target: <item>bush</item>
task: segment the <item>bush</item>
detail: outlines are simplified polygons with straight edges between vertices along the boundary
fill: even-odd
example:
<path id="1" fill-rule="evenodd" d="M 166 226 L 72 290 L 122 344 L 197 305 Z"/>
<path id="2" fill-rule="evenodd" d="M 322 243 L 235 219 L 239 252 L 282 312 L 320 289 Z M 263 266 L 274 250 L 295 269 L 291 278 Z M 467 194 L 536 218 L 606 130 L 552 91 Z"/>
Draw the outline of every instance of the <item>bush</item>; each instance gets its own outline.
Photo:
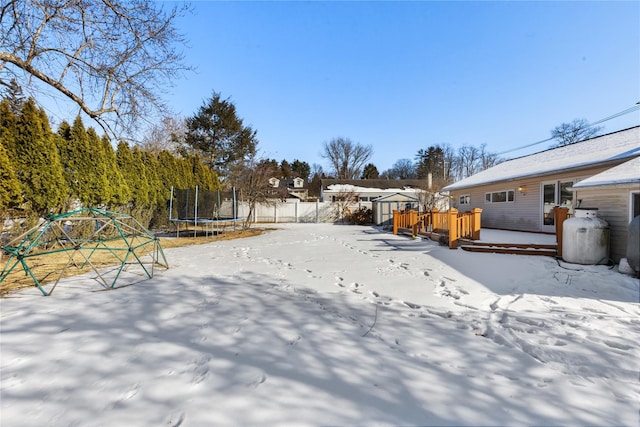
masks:
<path id="1" fill-rule="evenodd" d="M 347 220 L 352 224 L 362 225 L 367 224 L 372 224 L 373 220 L 372 210 L 363 206 L 354 212 L 353 212 L 348 215 Z"/>

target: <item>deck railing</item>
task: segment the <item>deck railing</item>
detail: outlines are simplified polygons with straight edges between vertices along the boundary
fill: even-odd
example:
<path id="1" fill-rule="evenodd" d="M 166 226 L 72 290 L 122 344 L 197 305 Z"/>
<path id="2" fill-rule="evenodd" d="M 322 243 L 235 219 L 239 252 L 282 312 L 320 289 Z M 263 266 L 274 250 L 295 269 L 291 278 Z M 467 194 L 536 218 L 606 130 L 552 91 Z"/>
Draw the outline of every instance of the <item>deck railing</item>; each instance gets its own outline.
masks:
<path id="1" fill-rule="evenodd" d="M 554 209 L 555 224 L 556 234 L 557 250 L 557 254 L 560 258 L 562 256 L 563 242 L 563 224 L 565 220 L 571 217 L 569 213 L 568 208 L 564 207 L 556 206 Z"/>
<path id="2" fill-rule="evenodd" d="M 393 232 L 397 235 L 400 229 L 409 229 L 414 237 L 420 234 L 428 234 L 433 233 L 448 236 L 448 246 L 453 249 L 457 248 L 459 239 L 464 238 L 475 240 L 480 240 L 481 216 L 482 209 L 475 208 L 468 212 L 458 212 L 456 208 L 452 208 L 447 211 L 441 212 L 436 209 L 420 214 L 416 210 L 400 211 L 393 211 Z"/>

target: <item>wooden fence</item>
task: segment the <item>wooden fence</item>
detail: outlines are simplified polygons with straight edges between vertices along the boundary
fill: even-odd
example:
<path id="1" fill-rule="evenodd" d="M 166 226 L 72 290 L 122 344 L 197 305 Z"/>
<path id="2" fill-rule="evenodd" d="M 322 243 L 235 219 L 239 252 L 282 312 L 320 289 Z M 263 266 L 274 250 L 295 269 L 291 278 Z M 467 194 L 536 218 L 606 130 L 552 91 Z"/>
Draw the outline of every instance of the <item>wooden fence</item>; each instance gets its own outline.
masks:
<path id="1" fill-rule="evenodd" d="M 456 249 L 458 244 L 459 239 L 464 238 L 474 240 L 480 240 L 481 216 L 482 209 L 475 208 L 468 212 L 458 212 L 456 208 L 452 208 L 447 211 L 441 212 L 436 209 L 421 214 L 414 210 L 402 211 L 393 211 L 393 233 L 397 235 L 399 231 L 410 232 L 413 237 L 420 235 L 425 235 L 429 236 L 436 234 L 443 236 L 448 236 L 448 244 L 450 249 Z"/>

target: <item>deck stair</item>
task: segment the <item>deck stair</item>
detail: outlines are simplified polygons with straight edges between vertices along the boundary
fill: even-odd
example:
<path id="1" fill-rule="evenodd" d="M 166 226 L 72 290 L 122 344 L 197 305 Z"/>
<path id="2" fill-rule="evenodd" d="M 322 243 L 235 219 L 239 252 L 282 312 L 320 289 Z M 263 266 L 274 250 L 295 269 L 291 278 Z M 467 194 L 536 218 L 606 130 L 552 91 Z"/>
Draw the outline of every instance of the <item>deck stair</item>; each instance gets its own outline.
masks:
<path id="1" fill-rule="evenodd" d="M 523 255 L 546 256 L 556 257 L 557 253 L 557 244 L 533 244 L 511 243 L 493 243 L 465 240 L 460 240 L 460 248 L 464 250 L 474 252 L 497 253 Z"/>

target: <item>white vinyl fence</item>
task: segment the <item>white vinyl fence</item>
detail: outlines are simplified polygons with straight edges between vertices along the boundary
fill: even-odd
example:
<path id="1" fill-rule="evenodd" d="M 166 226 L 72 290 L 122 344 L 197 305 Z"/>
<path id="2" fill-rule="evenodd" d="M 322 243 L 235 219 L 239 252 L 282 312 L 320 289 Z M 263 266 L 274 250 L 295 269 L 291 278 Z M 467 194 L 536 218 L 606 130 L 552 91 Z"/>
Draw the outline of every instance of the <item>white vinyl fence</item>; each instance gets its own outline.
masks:
<path id="1" fill-rule="evenodd" d="M 329 202 L 310 202 L 289 201 L 257 205 L 256 210 L 253 214 L 253 222 L 262 223 L 283 223 L 290 222 L 305 223 L 334 222 L 339 221 L 339 217 L 336 204 Z M 349 207 L 352 212 L 363 206 L 371 209 L 371 202 L 358 202 Z M 237 216 L 243 217 L 249 214 L 249 207 L 247 203 L 243 203 Z"/>

